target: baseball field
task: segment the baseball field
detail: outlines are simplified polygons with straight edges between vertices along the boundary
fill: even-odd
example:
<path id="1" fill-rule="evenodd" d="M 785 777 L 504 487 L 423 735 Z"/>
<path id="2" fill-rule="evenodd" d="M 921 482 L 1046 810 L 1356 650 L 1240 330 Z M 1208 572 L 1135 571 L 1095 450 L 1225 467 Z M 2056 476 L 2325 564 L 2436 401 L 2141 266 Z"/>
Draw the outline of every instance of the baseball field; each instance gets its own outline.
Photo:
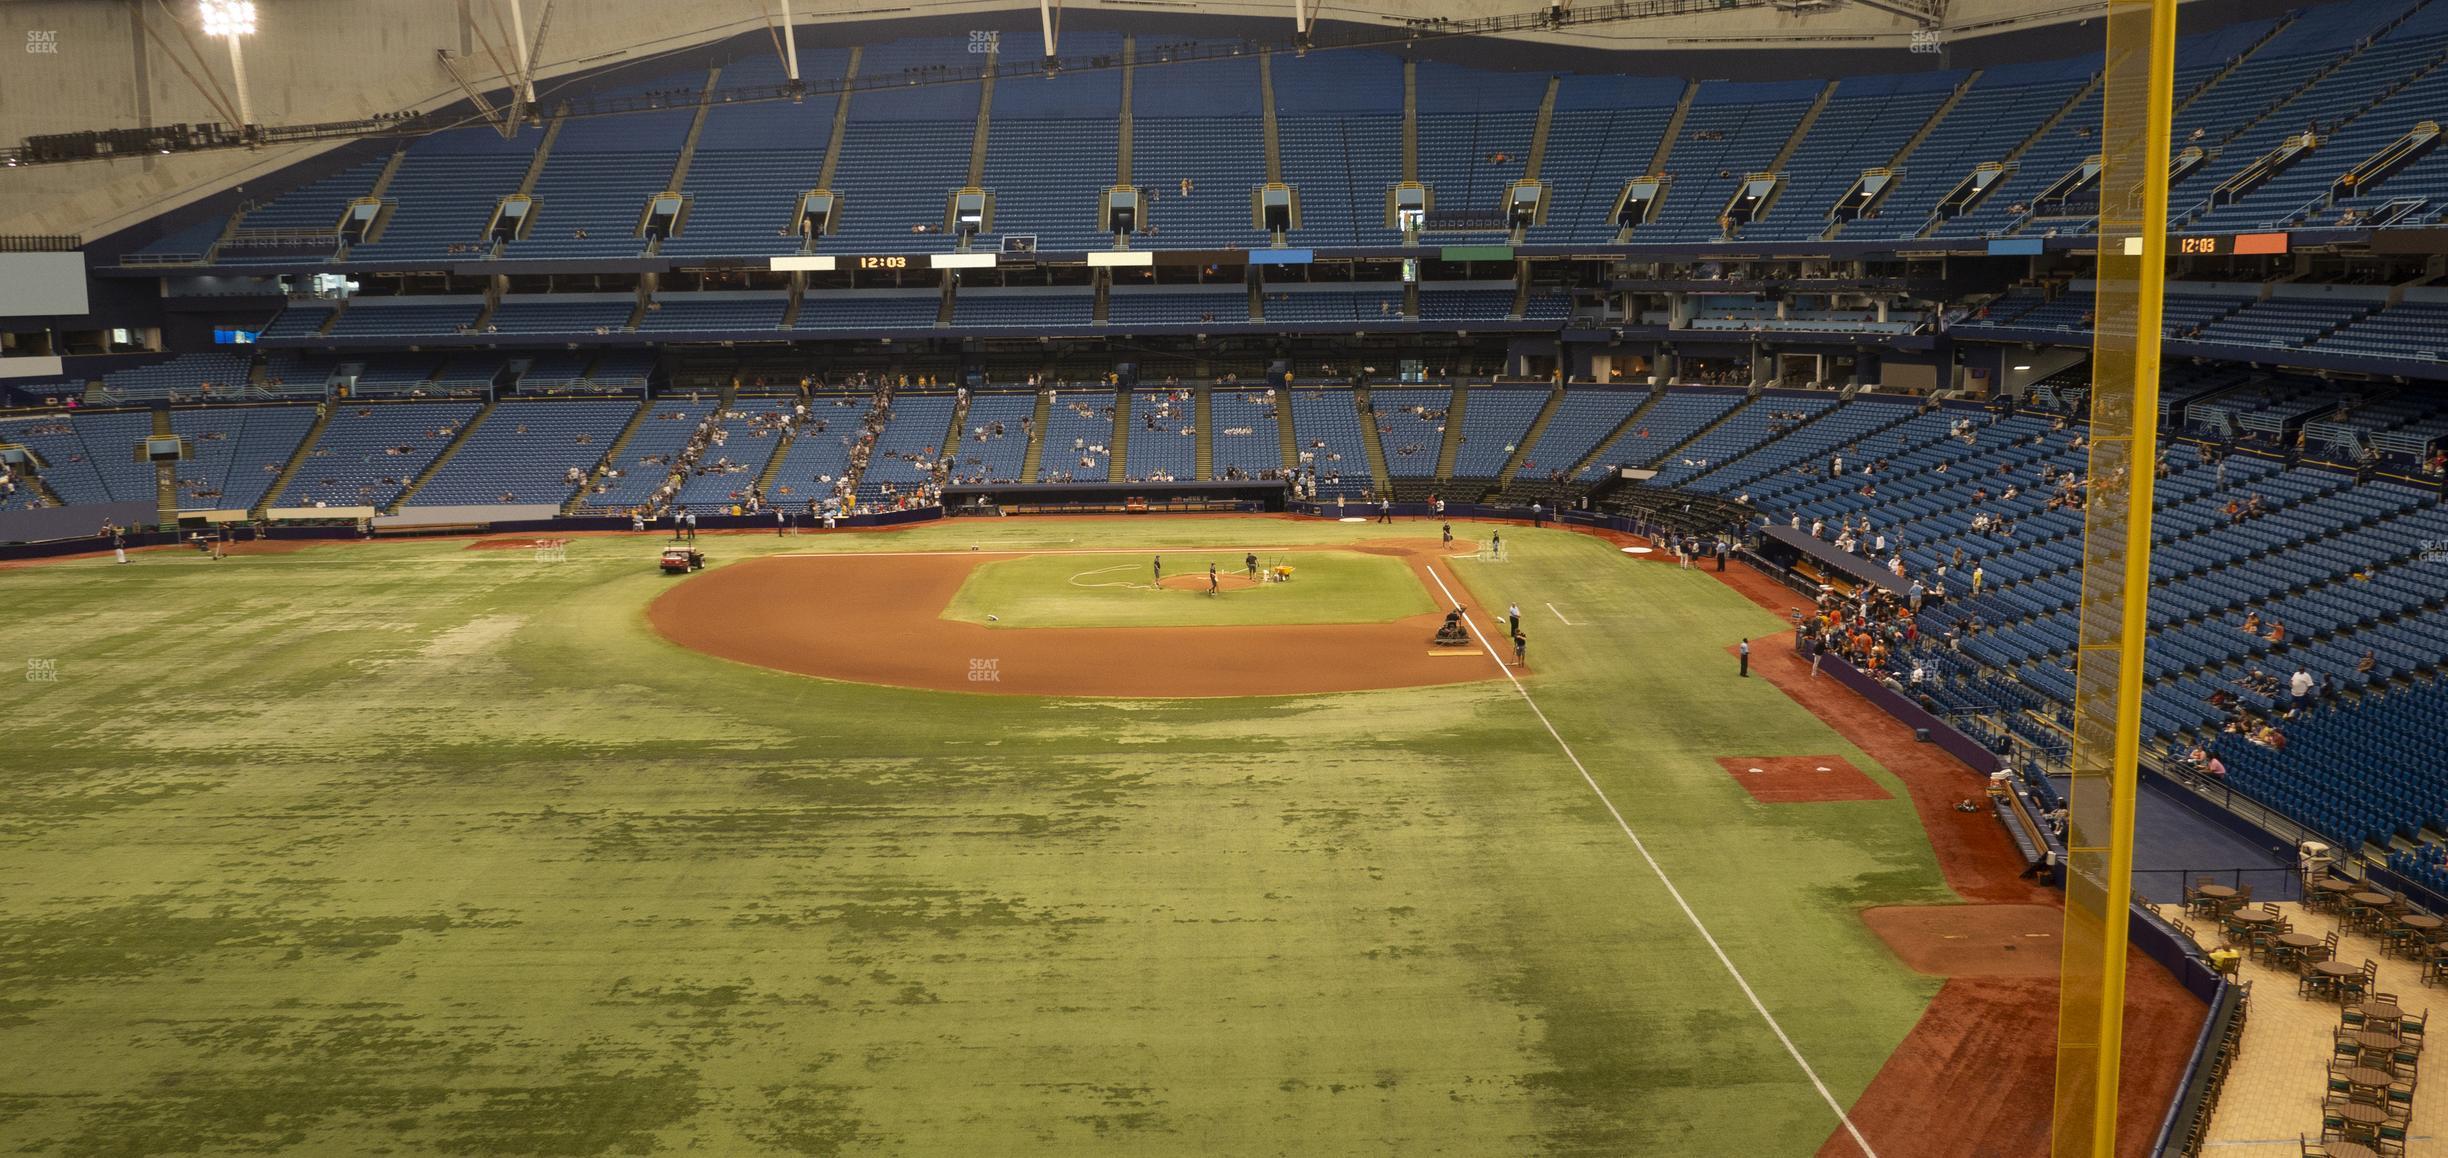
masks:
<path id="1" fill-rule="evenodd" d="M 1220 519 L 956 521 L 893 534 L 707 536 L 704 574 L 657 574 L 658 537 L 578 537 L 558 562 L 458 539 L 335 545 L 211 560 L 175 550 L 0 570 L 11 665 L 0 699 L 0 1151 L 41 1153 L 1153 1155 L 1858 1154 L 1846 1120 L 1950 980 L 1907 963 L 1862 916 L 1867 909 L 1957 904 L 1925 823 L 1930 797 L 1768 678 L 1737 678 L 1732 644 L 1788 625 L 1735 587 L 1577 533 L 1506 528 L 1502 563 L 1436 544 L 1432 525 Z M 1493 645 L 1508 602 L 1522 608 L 1527 665 L 1427 646 L 1454 601 Z M 1859 1121 L 1878 1154 L 1953 1153 L 1946 1119 Z M 1234 571 L 1251 550 L 1295 578 L 1206 593 L 1206 561 Z M 1156 553 L 1197 586 L 1154 586 Z M 825 667 L 876 653 L 895 657 L 871 673 Z"/>

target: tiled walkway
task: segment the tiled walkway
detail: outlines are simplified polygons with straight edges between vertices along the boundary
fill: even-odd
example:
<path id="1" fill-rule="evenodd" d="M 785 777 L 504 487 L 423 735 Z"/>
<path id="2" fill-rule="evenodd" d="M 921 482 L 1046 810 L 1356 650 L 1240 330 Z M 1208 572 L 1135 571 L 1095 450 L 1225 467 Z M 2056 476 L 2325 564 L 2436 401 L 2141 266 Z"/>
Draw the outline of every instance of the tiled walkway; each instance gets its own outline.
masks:
<path id="1" fill-rule="evenodd" d="M 2318 1141 L 2333 1031 L 2340 1023 L 2339 1005 L 2299 995 L 2295 975 L 2248 958 L 2240 964 L 2240 979 L 2252 983 L 2249 1015 L 2239 1054 L 2229 1074 L 2204 1153 L 2241 1158 L 2298 1154 L 2298 1136 Z M 2448 991 L 2424 988 L 2415 963 L 2384 956 L 2377 938 L 2343 930 L 2338 919 L 2284 902 L 2279 906 L 2297 932 L 2322 935 L 2336 929 L 2341 935 L 2337 959 L 2354 965 L 2370 959 L 2377 964 L 2377 992 L 2396 994 L 2402 1011 L 2415 1017 L 2437 1008 L 2444 1031 L 2448 1031 Z M 2427 1056 L 2416 1092 L 2408 1157 L 2448 1156 L 2448 1062 Z M 2161 914 L 2187 922 L 2200 936 L 2215 941 L 2216 934 L 2209 922 L 2182 914 L 2175 906 L 2161 906 Z M 2434 1040 L 2431 1050 L 2448 1050 L 2448 1036 Z"/>

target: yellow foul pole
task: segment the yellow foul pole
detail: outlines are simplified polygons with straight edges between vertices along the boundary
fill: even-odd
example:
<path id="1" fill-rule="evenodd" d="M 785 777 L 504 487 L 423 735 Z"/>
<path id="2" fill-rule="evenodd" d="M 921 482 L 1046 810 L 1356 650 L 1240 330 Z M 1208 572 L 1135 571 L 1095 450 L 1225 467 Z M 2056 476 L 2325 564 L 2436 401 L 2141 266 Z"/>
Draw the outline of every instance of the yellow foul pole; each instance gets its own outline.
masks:
<path id="1" fill-rule="evenodd" d="M 2147 612 L 2169 184 L 2177 0 L 2108 0 L 2101 134 L 2101 201 L 2090 438 L 2067 836 L 2066 890 L 2052 1158 L 2110 1158 L 2115 1152 Z"/>

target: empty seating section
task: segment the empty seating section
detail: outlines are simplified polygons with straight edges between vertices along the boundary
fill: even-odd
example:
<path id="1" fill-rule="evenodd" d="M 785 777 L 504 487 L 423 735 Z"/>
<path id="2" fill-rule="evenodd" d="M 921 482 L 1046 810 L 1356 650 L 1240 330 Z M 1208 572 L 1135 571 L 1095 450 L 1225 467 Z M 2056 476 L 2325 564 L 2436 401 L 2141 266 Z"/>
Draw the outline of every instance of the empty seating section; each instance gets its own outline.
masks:
<path id="1" fill-rule="evenodd" d="M 379 298 L 354 298 L 328 332 L 334 337 L 414 337 L 448 335 L 465 332 L 474 322 L 483 306 L 479 299 L 425 299 L 409 297 Z"/>
<path id="2" fill-rule="evenodd" d="M 1300 468 L 1313 473 L 1317 498 L 1331 502 L 1337 497 L 1358 498 L 1374 489 L 1354 397 L 1350 390 L 1322 390 L 1304 387 L 1291 390 L 1292 417 Z"/>
<path id="3" fill-rule="evenodd" d="M 1038 329 L 1085 330 L 1093 327 L 1094 298 L 1085 291 L 1011 291 L 979 290 L 959 293 L 955 300 L 954 324 L 958 326 L 1011 327 Z"/>
<path id="4" fill-rule="evenodd" d="M 1667 161 L 1666 170 L 1674 179 L 1653 222 L 1634 229 L 1634 240 L 1710 240 L 1722 235 L 1718 222 L 1747 173 L 1768 167 L 1825 85 L 1816 81 L 1741 82 L 1709 81 L 1699 89 Z"/>
<path id="5" fill-rule="evenodd" d="M 1036 393 L 974 393 L 963 421 L 960 442 L 954 454 L 949 479 L 956 483 L 1008 483 L 1020 481 L 1030 437 L 1029 421 L 1036 411 Z"/>
<path id="6" fill-rule="evenodd" d="M 1845 79 L 1781 171 L 1784 182 L 1766 215 L 1742 227 L 1739 235 L 1747 240 L 1802 240 L 1820 237 L 1830 224 L 1829 210 L 1869 168 L 1884 166 L 1927 121 L 1964 77 L 1959 71 Z"/>
<path id="7" fill-rule="evenodd" d="M 1240 389 L 1220 384 L 1211 390 L 1211 463 L 1218 478 L 1258 478 L 1285 469 L 1277 411 L 1277 395 L 1269 391 Z"/>
<path id="8" fill-rule="evenodd" d="M 391 207 L 374 240 L 351 247 L 351 262 L 381 263 L 447 259 L 474 260 L 490 250 L 483 238 L 501 198 L 517 191 L 544 131 L 524 128 L 514 139 L 504 139 L 489 128 L 464 128 L 424 137 L 413 143 L 386 188 L 383 199 Z"/>
<path id="9" fill-rule="evenodd" d="M 286 350 L 266 350 L 264 354 L 264 366 L 259 385 L 269 393 L 316 397 L 326 393 L 335 365 L 328 355 L 308 355 Z"/>
<path id="10" fill-rule="evenodd" d="M 679 232 L 663 241 L 656 252 L 670 257 L 783 255 L 800 252 L 804 240 L 795 227 L 801 195 L 817 189 L 832 129 L 833 101 L 726 103 L 718 101 L 709 108 L 680 191 L 689 198 Z M 848 51 L 800 46 L 801 77 L 812 82 L 839 79 L 847 68 Z M 725 89 L 770 77 L 769 83 L 781 82 L 777 60 L 759 56 L 725 65 L 718 86 Z"/>
<path id="11" fill-rule="evenodd" d="M 860 477 L 860 503 L 891 505 L 897 497 L 913 495 L 932 482 L 957 401 L 951 394 L 901 394 L 894 401 L 891 419 L 879 435 L 871 459 Z"/>
<path id="12" fill-rule="evenodd" d="M 1112 235 L 1103 229 L 1099 201 L 1102 190 L 1116 182 L 1121 80 L 1118 70 L 1098 69 L 1033 76 L 1007 76 L 997 82 L 990 121 L 983 186 L 995 195 L 995 235 L 1032 234 L 1042 250 L 1063 251 L 1110 248 Z M 1117 34 L 1091 32 L 1065 37 L 1065 52 L 1120 55 L 1121 39 Z"/>
<path id="13" fill-rule="evenodd" d="M 1132 290 L 1116 287 L 1108 298 L 1108 324 L 1115 327 L 1132 326 L 1187 326 L 1205 324 L 1247 324 L 1249 294 L 1242 289 L 1180 291 L 1154 288 Z"/>
<path id="14" fill-rule="evenodd" d="M 1839 236 L 1847 240 L 1911 238 L 1919 234 L 1947 194 L 1970 175 L 1978 164 L 2000 161 L 2085 86 L 2095 65 L 2089 58 L 1999 67 L 1986 70 L 1938 125 L 1901 161 L 1895 188 L 1866 218 L 1847 223 Z"/>
<path id="15" fill-rule="evenodd" d="M 420 402 L 334 403 L 325 428 L 308 450 L 286 490 L 272 502 L 275 507 L 386 507 L 446 448 L 459 430 L 480 409 L 477 402 L 424 401 Z"/>
<path id="16" fill-rule="evenodd" d="M 259 503 L 314 422 L 313 406 L 287 405 L 174 410 L 170 417 L 172 430 L 185 441 L 186 455 L 174 468 L 177 505 L 183 510 L 247 510 Z"/>
<path id="17" fill-rule="evenodd" d="M 652 302 L 637 327 L 640 332 L 727 331 L 767 331 L 779 328 L 788 304 L 786 296 L 780 293 L 707 292 L 663 295 Z"/>
<path id="18" fill-rule="evenodd" d="M 370 357 L 361 364 L 352 388 L 356 394 L 405 394 L 423 390 L 429 383 L 440 361 L 432 355 L 385 355 Z"/>
<path id="19" fill-rule="evenodd" d="M 1237 247 L 1266 244 L 1267 238 L 1253 226 L 1250 191 L 1266 180 L 1258 63 L 1254 57 L 1182 62 L 1149 61 L 1143 51 L 1135 72 L 1132 99 L 1132 176 L 1135 184 L 1158 195 L 1146 208 L 1155 232 L 1133 241 L 1135 246 L 1153 248 Z"/>
<path id="20" fill-rule="evenodd" d="M 588 472 L 601 461 L 638 406 L 636 401 L 508 401 L 496 406 L 409 501 L 409 506 L 454 506 L 498 503 L 561 504 L 577 489 L 570 472 Z"/>
<path id="21" fill-rule="evenodd" d="M 2448 80 L 2435 67 L 2448 44 L 2448 14 L 2426 4 L 2367 47 L 2346 57 L 2318 81 L 2229 142 L 2203 173 L 2181 185 L 2171 201 L 2172 217 L 2194 205 L 2193 226 L 2200 228 L 2243 228 L 2294 221 L 2327 193 L 2331 181 L 2393 141 L 2448 95 Z M 2216 185 L 2207 172 L 2215 169 L 2221 181 L 2277 146 L 2290 133 L 2300 133 L 2317 125 L 2318 146 L 2240 199 L 2225 205 L 2198 205 Z"/>
<path id="22" fill-rule="evenodd" d="M 168 264 L 204 262 L 213 254 L 215 245 L 226 229 L 228 219 L 224 216 L 215 216 L 177 228 L 165 236 L 138 248 L 133 256 L 147 262 Z"/>
<path id="23" fill-rule="evenodd" d="M 124 401 L 163 399 L 186 400 L 233 397 L 243 393 L 249 379 L 251 358 L 248 354 L 215 352 L 180 355 L 162 362 L 107 373 L 103 377 L 104 389 L 114 398 Z"/>
<path id="24" fill-rule="evenodd" d="M 654 368 L 654 352 L 646 350 L 616 350 L 605 350 L 596 358 L 578 385 L 604 389 L 636 390 L 644 388 L 648 383 Z"/>
<path id="25" fill-rule="evenodd" d="M 1540 177 L 1548 189 L 1547 221 L 1528 230 L 1527 239 L 1534 243 L 1612 243 L 1619 231 L 1611 216 L 1626 182 L 1645 175 L 1685 85 L 1674 78 L 1567 75 L 1560 78 Z"/>
<path id="26" fill-rule="evenodd" d="M 1491 479 L 1497 477 L 1550 396 L 1545 390 L 1484 386 L 1471 388 L 1467 395 L 1451 477 L 1467 479 Z"/>
<path id="27" fill-rule="evenodd" d="M 1376 52 L 1342 51 L 1295 58 L 1274 57 L 1272 79 L 1277 104 L 1279 153 L 1284 180 L 1298 191 L 1302 226 L 1293 232 L 1291 244 L 1314 246 L 1396 244 L 1401 235 L 1387 225 L 1387 187 L 1400 178 L 1403 69 L 1396 58 Z"/>
<path id="28" fill-rule="evenodd" d="M 1039 481 L 1101 480 L 1109 477 L 1110 447 L 1112 441 L 1115 399 L 1113 391 L 1061 391 L 1053 397 L 1044 430 L 1040 434 L 1043 444 L 1039 458 Z"/>
<path id="29" fill-rule="evenodd" d="M 1358 289 L 1321 289 L 1302 286 L 1269 287 L 1262 299 L 1268 324 L 1305 325 L 1346 325 L 1362 322 L 1398 324 L 1402 321 L 1402 293 L 1399 286 L 1384 286 Z"/>
<path id="30" fill-rule="evenodd" d="M 508 334 L 589 334 L 601 331 L 624 330 L 635 307 L 635 296 L 626 294 L 514 295 L 503 297 L 486 323 L 489 332 Z"/>
<path id="31" fill-rule="evenodd" d="M 2300 347 L 2370 310 L 2375 303 L 2346 300 L 2275 297 L 2249 304 L 2202 327 L 2198 339 L 2234 345 Z"/>
<path id="32" fill-rule="evenodd" d="M 1417 127 L 1419 176 L 1435 199 L 1429 215 L 1430 232 L 1505 232 L 1508 189 L 1524 176 L 1538 109 L 1544 98 L 1548 77 L 1539 73 L 1509 72 L 1497 73 L 1428 61 L 1418 65 Z"/>
<path id="33" fill-rule="evenodd" d="M 2268 21 L 2244 21 L 2184 38 L 2179 48 L 2177 146 L 2211 153 L 2176 186 L 2174 208 L 2187 229 L 2327 224 L 2401 200 L 2423 204 L 2396 224 L 2428 224 L 2448 205 L 2448 150 L 2435 150 L 2331 202 L 2335 178 L 2395 142 L 2448 96 L 2448 10 L 2407 0 L 2346 0 Z M 1739 228 L 1744 239 L 1801 242 L 1825 236 L 1832 204 L 1867 170 L 1896 162 L 1896 185 L 1869 216 L 1840 226 L 1843 241 L 1974 237 L 2088 227 L 2097 190 L 2043 206 L 2038 197 L 2096 152 L 2095 54 L 1987 67 L 1941 121 L 1931 119 L 1967 74 L 1951 70 L 1845 78 L 1779 169 L 1783 182 L 1764 216 Z M 799 252 L 799 197 L 822 183 L 833 101 L 712 100 L 679 190 L 687 199 L 677 231 L 658 242 L 641 232 L 648 199 L 671 185 L 705 75 L 691 70 L 608 96 L 660 92 L 670 107 L 561 117 L 533 187 L 534 220 L 499 253 L 509 258 L 768 257 Z M 948 250 L 947 196 L 969 182 L 982 90 L 948 78 L 983 61 L 964 36 L 895 40 L 865 47 L 834 176 L 838 216 L 820 251 L 875 254 Z M 1149 194 L 1136 248 L 1226 248 L 1267 244 L 1251 217 L 1250 192 L 1266 178 L 1259 60 L 1225 43 L 1141 37 L 1132 76 L 1132 183 Z M 1404 64 L 1392 53 L 1355 49 L 1271 58 L 1282 178 L 1298 191 L 1301 223 L 1286 239 L 1294 246 L 1395 245 L 1386 196 L 1402 174 Z M 979 180 L 997 199 L 992 234 L 1030 234 L 1045 251 L 1107 248 L 1099 194 L 1117 179 L 1121 72 L 1097 68 L 998 78 Z M 1506 188 L 1523 174 L 1549 72 L 1420 62 L 1417 94 L 1418 177 L 1433 191 L 1428 234 L 1502 233 Z M 1648 175 L 1685 77 L 1558 75 L 1540 176 L 1547 190 L 1546 220 L 1527 232 L 1530 244 L 1608 243 L 1619 233 L 1611 212 L 1627 181 Z M 414 140 L 381 192 L 389 207 L 375 236 L 344 256 L 374 266 L 492 256 L 485 230 L 500 199 L 517 191 L 547 132 L 531 125 L 511 139 L 474 125 Z M 1672 181 L 1637 241 L 1711 241 L 1741 177 L 1771 167 L 1825 82 L 1702 80 L 1663 166 Z M 138 251 L 137 261 L 319 261 L 348 203 L 371 193 L 389 158 L 358 158 L 227 216 L 207 216 Z M 2213 206 L 2210 191 L 2290 137 L 2317 128 L 2318 146 L 2257 187 Z M 723 95 L 780 83 L 770 55 L 744 51 L 720 62 Z M 1933 211 L 1979 164 L 2006 166 L 1984 198 L 1947 220 Z M 805 77 L 822 86 L 846 74 L 848 49 L 801 47 Z M 1118 57 L 1121 35 L 1089 30 L 1065 39 L 1065 56 Z"/>
<path id="34" fill-rule="evenodd" d="M 1988 237 L 2009 232 L 2034 211 L 2034 200 L 2099 152 L 2098 129 L 2102 112 L 2103 90 L 2095 85 L 2058 122 L 2034 140 L 2015 158 L 2013 170 L 1998 179 L 1993 188 L 1965 213 L 1948 219 L 1932 231 L 1932 237 Z M 2096 215 L 2097 201 L 2096 189 L 2051 212 L 2053 216 L 2075 216 L 2088 220 Z"/>
<path id="35" fill-rule="evenodd" d="M 1738 389 L 1677 390 L 1662 397 L 1634 427 L 1624 432 L 1601 456 L 1603 463 L 1642 467 L 1655 466 L 1677 447 L 1745 401 L 1745 392 Z M 1603 464 L 1594 461 L 1593 470 Z"/>
<path id="36" fill-rule="evenodd" d="M 2196 125 L 2208 129 L 2204 144 L 2216 145 L 2217 154 L 2177 182 L 2170 192 L 2171 227 L 2210 209 L 2208 198 L 2214 189 L 2277 147 L 2288 136 L 2305 132 L 2317 122 L 2336 119 L 2375 98 L 2410 62 L 2398 58 L 2411 30 L 2402 27 L 2365 52 L 2355 53 L 2356 44 L 2409 7 L 2408 3 L 2346 5 L 2338 16 L 2299 18 L 2248 63 L 2265 62 L 2270 78 L 2288 85 L 2235 92 L 2241 71 L 2208 94 L 2200 117 L 2190 108 L 2176 122 L 2180 140 Z M 2217 121 L 2209 117 L 2232 102 L 2242 104 L 2244 115 Z M 2303 157 L 2298 164 L 2319 162 Z"/>
<path id="37" fill-rule="evenodd" d="M 1196 479 L 1197 437 L 1194 396 L 1186 389 L 1174 390 L 1142 390 L 1132 393 L 1130 414 L 1131 430 L 1127 445 L 1126 478 L 1133 481 L 1180 481 Z"/>
<path id="38" fill-rule="evenodd" d="M 532 217 L 525 231 L 503 249 L 506 259 L 639 257 L 648 243 L 641 230 L 650 198 L 669 189 L 680 149 L 697 114 L 693 106 L 563 120 L 532 191 Z M 701 73 L 684 79 L 691 88 L 704 78 Z M 661 88 L 682 87 L 668 81 Z"/>
<path id="39" fill-rule="evenodd" d="M 2448 302 L 2407 301 L 2349 321 L 2335 332 L 2316 339 L 2313 347 L 2324 352 L 2437 362 L 2448 359 Z"/>
<path id="40" fill-rule="evenodd" d="M 310 337 L 318 333 L 331 318 L 337 307 L 329 303 L 317 301 L 313 302 L 290 302 L 259 335 L 259 340 L 273 340 Z"/>
<path id="41" fill-rule="evenodd" d="M 720 437 L 701 452 L 688 479 L 682 484 L 676 503 L 699 511 L 719 509 L 743 502 L 772 458 L 780 443 L 781 418 L 789 413 L 793 401 L 767 398 L 740 398 L 723 411 L 717 429 Z"/>
<path id="42" fill-rule="evenodd" d="M 236 227 L 239 232 L 336 232 L 343 214 L 351 202 L 368 195 L 388 161 L 387 157 L 360 162 L 336 173 L 314 180 L 251 207 L 241 214 Z"/>
<path id="43" fill-rule="evenodd" d="M 1910 418 L 1918 406 L 1917 400 L 1883 400 L 1867 396 L 1843 406 L 1821 406 L 1821 415 L 1805 425 L 1780 435 L 1749 452 L 1691 480 L 1687 485 L 1695 489 L 1731 497 L 1749 493 L 1744 489 L 1800 464 L 1819 462 L 1836 449 L 1850 446 L 1870 433 Z M 1765 404 L 1772 410 L 1799 409 L 1784 404 L 1785 395 L 1770 395 Z"/>
<path id="44" fill-rule="evenodd" d="M 1434 478 L 1445 439 L 1447 414 L 1453 393 L 1445 389 L 1379 388 L 1371 391 L 1370 400 L 1388 473 L 1395 478 Z"/>
<path id="45" fill-rule="evenodd" d="M 1512 288 L 1430 288 L 1422 286 L 1419 296 L 1420 317 L 1429 321 L 1469 321 L 1502 320 L 1510 315 L 1516 295 Z"/>
<path id="46" fill-rule="evenodd" d="M 952 248 L 948 225 L 950 195 L 967 181 L 975 128 L 976 84 L 903 91 L 864 92 L 853 98 L 851 119 L 843 131 L 843 145 L 833 181 L 839 219 L 836 231 L 819 240 L 818 251 L 841 253 L 935 252 Z M 948 97 L 964 97 L 968 109 L 961 119 L 936 121 L 884 119 L 902 99 L 918 92 L 934 94 L 925 101 L 941 110 Z"/>
<path id="47" fill-rule="evenodd" d="M 1525 479 L 1557 478 L 1600 447 L 1619 426 L 1653 397 L 1648 390 L 1581 389 L 1568 391 L 1538 438 L 1524 449 L 1517 476 Z"/>
<path id="48" fill-rule="evenodd" d="M 1662 464 L 1654 485 L 1673 485 L 1722 466 L 1731 460 L 1779 439 L 1816 417 L 1835 401 L 1833 395 L 1818 393 L 1803 395 L 1785 392 L 1765 394 L 1728 415 L 1722 423 L 1673 453 Z"/>
<path id="49" fill-rule="evenodd" d="M 449 357 L 434 376 L 430 389 L 437 393 L 482 393 L 493 387 L 506 365 L 506 359 L 499 355 L 483 354 L 466 354 Z"/>
<path id="50" fill-rule="evenodd" d="M 940 310 L 941 294 L 930 289 L 918 291 L 878 291 L 809 293 L 803 297 L 801 307 L 791 327 L 794 331 L 891 329 L 912 330 L 933 328 Z"/>

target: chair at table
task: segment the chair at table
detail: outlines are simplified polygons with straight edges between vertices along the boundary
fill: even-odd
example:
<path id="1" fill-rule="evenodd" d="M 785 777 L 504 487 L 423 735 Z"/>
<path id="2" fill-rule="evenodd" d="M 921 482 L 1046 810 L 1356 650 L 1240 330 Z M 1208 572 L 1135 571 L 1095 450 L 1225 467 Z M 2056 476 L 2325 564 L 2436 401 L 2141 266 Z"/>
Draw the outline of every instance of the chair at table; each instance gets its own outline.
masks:
<path id="1" fill-rule="evenodd" d="M 2361 1002 L 2367 1000 L 2376 986 L 2377 963 L 2367 959 L 2358 974 L 2340 979 L 2334 988 L 2334 995 L 2338 1000 L 2346 1002 Z"/>
<path id="2" fill-rule="evenodd" d="M 2303 1158 L 2328 1158 L 2328 1152 L 2325 1146 L 2317 1145 L 2305 1139 L 2299 1133 L 2299 1151 Z"/>
<path id="3" fill-rule="evenodd" d="M 2325 1000 L 2334 996 L 2337 979 L 2314 968 L 2308 962 L 2298 975 L 2298 990 L 2299 996 L 2320 998 Z"/>
<path id="4" fill-rule="evenodd" d="M 2406 1015 L 2401 1012 L 2399 1023 L 2399 1034 L 2401 1038 L 2418 1045 L 2422 1043 L 2427 1026 L 2427 1008 L 2421 1015 Z"/>

